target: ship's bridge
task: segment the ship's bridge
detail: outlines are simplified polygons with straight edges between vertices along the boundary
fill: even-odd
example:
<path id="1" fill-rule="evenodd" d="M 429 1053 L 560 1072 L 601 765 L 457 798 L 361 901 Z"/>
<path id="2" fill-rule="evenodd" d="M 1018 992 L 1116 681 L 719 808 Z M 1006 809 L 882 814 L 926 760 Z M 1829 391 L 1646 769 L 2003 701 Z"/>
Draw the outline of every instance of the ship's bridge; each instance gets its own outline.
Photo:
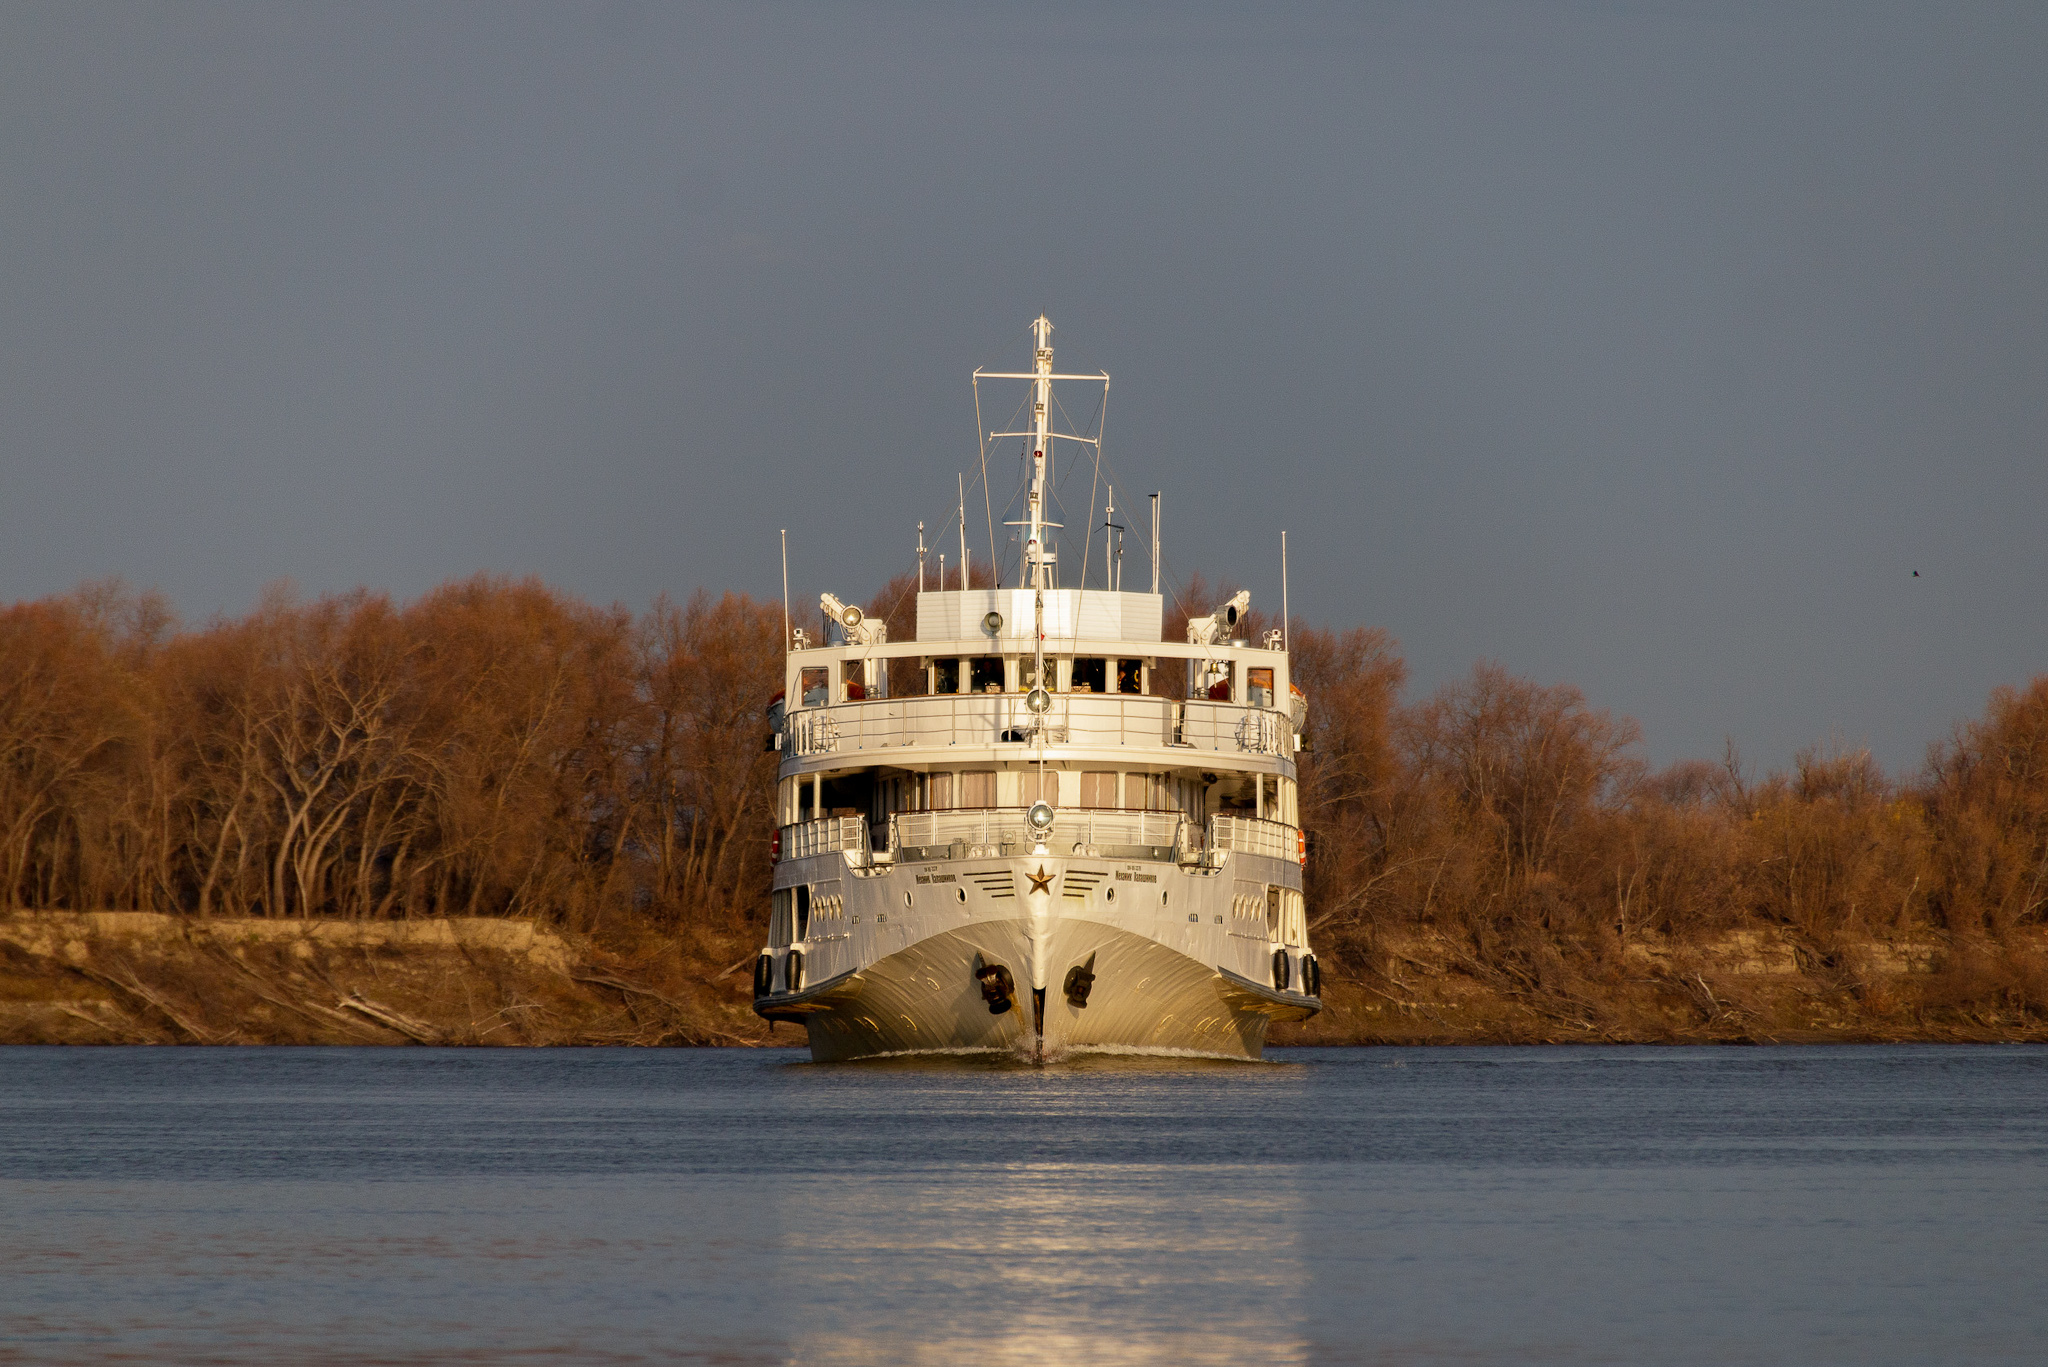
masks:
<path id="1" fill-rule="evenodd" d="M 1032 802 L 1044 799 L 1068 818 L 1095 823 L 1076 840 L 1088 847 L 1200 847 L 1221 838 L 1297 854 L 1295 760 L 1305 710 L 1290 689 L 1287 655 L 1272 641 L 1161 642 L 1161 600 L 1154 594 L 1045 590 L 1043 644 L 1037 639 L 1038 601 L 1031 589 L 925 593 L 918 602 L 919 640 L 888 643 L 869 621 L 856 639 L 789 653 L 784 704 L 772 708 L 773 746 L 782 752 L 778 805 L 792 848 L 816 838 L 836 847 L 857 821 L 876 844 L 895 821 L 929 824 L 886 836 L 890 846 L 1002 845 L 955 826 L 1001 808 L 1006 831 Z M 1150 830 L 1172 813 L 1187 826 L 1164 834 Z"/>
<path id="2" fill-rule="evenodd" d="M 1290 704 L 1287 656 L 1279 649 L 1240 640 L 1198 644 L 1161 642 L 1162 600 L 1158 594 L 1079 590 L 988 589 L 922 593 L 917 600 L 917 639 L 909 642 L 860 641 L 792 651 L 788 657 L 781 736 L 785 776 L 870 753 L 876 763 L 903 763 L 905 750 L 1049 745 L 1074 754 L 1141 748 L 1194 751 L 1272 772 L 1282 764 L 1291 773 L 1300 721 Z M 1035 678 L 1041 636 L 1045 678 Z"/>

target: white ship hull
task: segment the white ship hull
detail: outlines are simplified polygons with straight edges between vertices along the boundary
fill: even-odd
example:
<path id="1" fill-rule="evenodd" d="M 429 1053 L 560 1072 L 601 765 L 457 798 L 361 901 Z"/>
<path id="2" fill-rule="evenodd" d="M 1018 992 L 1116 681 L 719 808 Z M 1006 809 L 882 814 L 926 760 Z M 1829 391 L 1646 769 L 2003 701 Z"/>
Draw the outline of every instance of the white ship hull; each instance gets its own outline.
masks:
<path id="1" fill-rule="evenodd" d="M 1185 641 L 1166 641 L 1155 494 L 1149 591 L 1127 591 L 1113 498 L 1103 504 L 1102 557 L 1091 577 L 1086 537 L 1057 546 L 1047 511 L 1058 444 L 1101 460 L 1100 406 L 1094 435 L 1054 429 L 1054 381 L 1100 384 L 1106 406 L 1108 377 L 1055 374 L 1049 319 L 1034 319 L 1030 372 L 975 371 L 975 381 L 1030 382 L 1028 428 L 984 432 L 984 442 L 1023 439 L 1014 568 L 998 562 L 992 587 L 977 587 L 968 567 L 968 483 L 958 480 L 956 588 L 940 562 L 937 587 L 927 589 L 922 530 L 913 639 L 890 641 L 903 600 L 870 611 L 822 592 L 823 640 L 792 627 L 781 692 L 767 708 L 778 753 L 776 861 L 766 946 L 755 964 L 755 1008 L 765 1019 L 803 1024 L 819 1062 L 906 1053 L 996 1051 L 1041 1060 L 1079 1051 L 1141 1051 L 1258 1059 L 1270 1024 L 1317 1012 L 1321 977 L 1309 948 L 1297 763 L 1308 702 L 1291 680 L 1283 626 L 1253 633 L 1248 589 L 1176 625 Z M 978 454 L 985 499 L 991 447 Z M 988 555 L 998 555 L 991 507 Z M 1281 622 L 1286 620 L 1283 540 Z"/>
<path id="2" fill-rule="evenodd" d="M 1257 1060 L 1272 1021 L 1302 1019 L 1320 1009 L 1313 956 L 1270 944 L 1263 898 L 1232 897 L 1244 874 L 1271 878 L 1282 861 L 1237 855 L 1219 867 L 1022 855 L 1009 858 L 917 863 L 842 882 L 843 901 L 825 908 L 800 962 L 798 991 L 788 991 L 788 955 L 775 963 L 770 991 L 756 1002 L 764 1017 L 803 1024 L 815 1059 L 822 1062 L 897 1054 L 987 1052 L 1050 1060 L 1076 1052 L 1143 1052 Z M 991 968 L 1007 969 L 1009 993 L 985 991 Z"/>

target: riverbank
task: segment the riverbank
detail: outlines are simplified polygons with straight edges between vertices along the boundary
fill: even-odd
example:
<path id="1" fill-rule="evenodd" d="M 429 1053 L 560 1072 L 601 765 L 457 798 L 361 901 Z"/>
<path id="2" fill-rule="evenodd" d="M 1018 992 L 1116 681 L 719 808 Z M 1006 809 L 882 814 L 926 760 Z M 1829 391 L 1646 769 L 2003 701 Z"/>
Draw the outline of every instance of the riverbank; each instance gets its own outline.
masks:
<path id="1" fill-rule="evenodd" d="M 36 913 L 0 917 L 0 1043 L 160 1044 L 747 1045 L 771 1042 L 769 1030 L 749 1009 L 751 949 L 715 941 L 687 945 L 641 933 L 601 943 L 514 918 L 456 918 L 391 921 L 208 919 L 135 912 Z M 691 965 L 722 956 L 724 962 L 709 972 Z"/>
<path id="2" fill-rule="evenodd" d="M 18 913 L 0 918 L 0 1044 L 133 1044 L 756 1045 L 801 1042 L 794 1027 L 768 1028 L 749 1009 L 751 947 L 638 933 L 601 941 L 510 918 L 455 918 L 392 922 L 199 918 L 130 912 Z M 1361 964 L 1325 958 L 1325 1011 L 1309 1023 L 1275 1028 L 1274 1044 L 1995 1042 L 2048 1040 L 2048 1025 L 2026 1007 L 2048 975 L 2048 935 L 1961 944 L 1936 938 L 1851 941 L 1824 953 L 1783 933 L 1747 929 L 1688 947 L 1640 936 L 1593 970 L 1556 956 L 1531 971 L 1477 958 L 1443 935 L 1380 936 Z"/>

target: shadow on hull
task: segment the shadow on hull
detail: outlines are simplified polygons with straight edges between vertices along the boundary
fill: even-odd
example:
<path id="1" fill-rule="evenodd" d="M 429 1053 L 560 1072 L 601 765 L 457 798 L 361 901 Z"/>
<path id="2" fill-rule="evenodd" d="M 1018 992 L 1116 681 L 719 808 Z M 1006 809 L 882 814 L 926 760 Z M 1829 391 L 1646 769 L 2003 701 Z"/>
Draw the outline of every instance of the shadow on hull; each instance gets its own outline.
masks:
<path id="1" fill-rule="evenodd" d="M 791 994 L 764 996 L 755 1003 L 759 1015 L 804 1025 L 815 1062 L 828 1062 L 899 1055 L 1003 1056 L 1033 1063 L 1091 1054 L 1257 1061 L 1272 1021 L 1305 1019 L 1321 1009 L 1318 997 L 1276 990 L 1229 971 L 1204 964 L 1153 939 L 1092 920 L 1062 919 L 1044 943 L 1044 969 L 1034 975 L 1026 926 L 1018 921 L 982 922 L 939 933 L 867 966 Z M 987 990 L 992 965 L 1009 965 L 1013 987 L 1006 997 L 992 1000 Z M 1076 968 L 1091 976 L 1080 992 Z"/>

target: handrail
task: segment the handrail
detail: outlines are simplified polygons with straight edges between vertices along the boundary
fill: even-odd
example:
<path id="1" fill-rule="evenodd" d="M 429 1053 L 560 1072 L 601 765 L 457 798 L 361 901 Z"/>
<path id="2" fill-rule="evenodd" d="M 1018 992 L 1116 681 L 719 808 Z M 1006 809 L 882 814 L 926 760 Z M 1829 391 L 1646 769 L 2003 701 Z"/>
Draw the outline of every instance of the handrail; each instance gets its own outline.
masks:
<path id="1" fill-rule="evenodd" d="M 784 753 L 797 756 L 870 751 L 891 748 L 1016 743 L 1042 735 L 1052 744 L 1108 748 L 1126 746 L 1282 756 L 1288 754 L 1292 731 L 1285 712 L 1237 704 L 1122 694 L 1054 693 L 1052 709 L 1042 716 L 1029 712 L 1023 694 L 935 694 L 797 709 L 785 715 Z"/>
<path id="2" fill-rule="evenodd" d="M 1229 850 L 1297 861 L 1301 852 L 1298 828 L 1281 822 L 1233 813 L 1219 813 L 1210 818 L 1209 847 L 1216 850 Z"/>
<path id="3" fill-rule="evenodd" d="M 1178 811 L 1106 809 L 1059 809 L 1043 838 L 1050 847 L 1065 853 L 1073 849 L 1140 849 L 1174 852 L 1188 847 L 1196 831 Z M 890 846 L 894 851 L 934 849 L 959 844 L 972 848 L 1027 846 L 1040 838 L 1030 830 L 1025 807 L 903 811 L 890 817 Z"/>
<path id="4" fill-rule="evenodd" d="M 865 856 L 869 848 L 867 821 L 863 818 L 834 816 L 795 823 L 781 827 L 780 859 L 787 860 L 848 851 Z"/>

